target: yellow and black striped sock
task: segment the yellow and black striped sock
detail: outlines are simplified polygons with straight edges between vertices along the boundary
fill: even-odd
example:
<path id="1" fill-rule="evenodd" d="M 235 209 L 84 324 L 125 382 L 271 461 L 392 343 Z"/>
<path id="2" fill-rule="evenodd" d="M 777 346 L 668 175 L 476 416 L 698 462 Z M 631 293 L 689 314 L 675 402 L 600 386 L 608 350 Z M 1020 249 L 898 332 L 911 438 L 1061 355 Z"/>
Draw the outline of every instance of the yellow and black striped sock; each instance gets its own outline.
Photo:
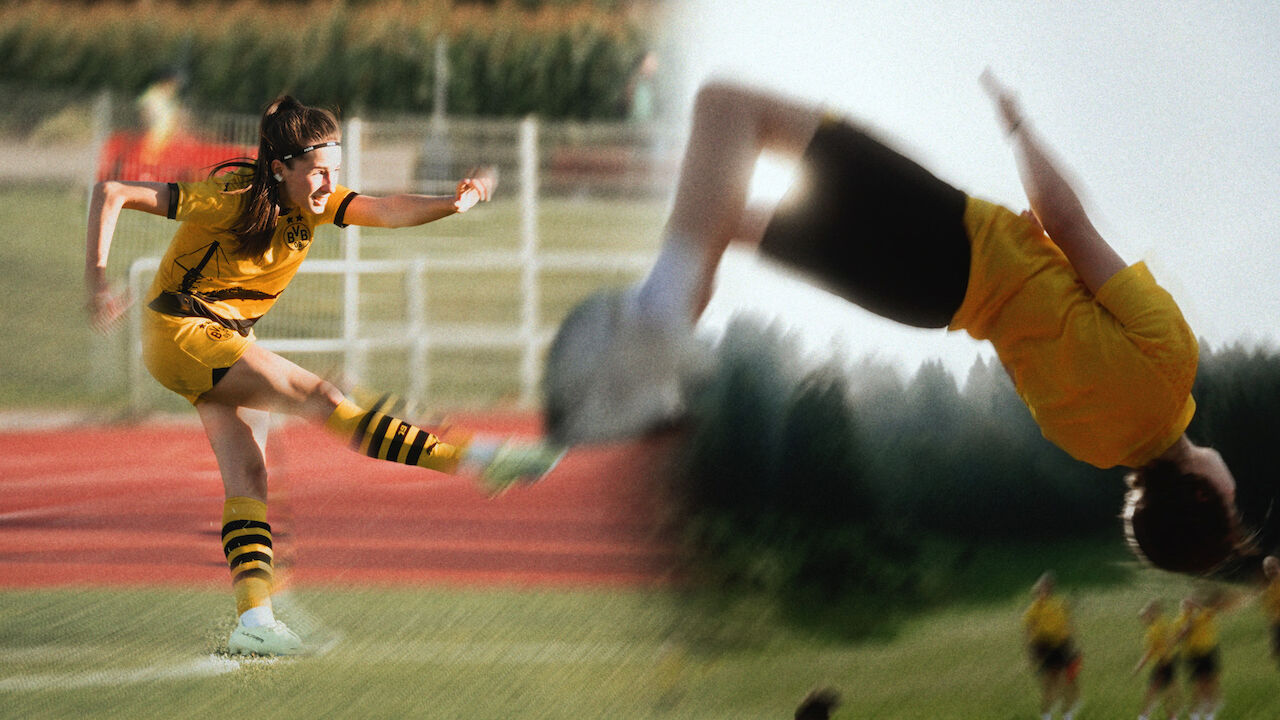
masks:
<path id="1" fill-rule="evenodd" d="M 456 470 L 463 453 L 462 448 L 443 442 L 431 433 L 392 416 L 389 396 L 383 396 L 367 411 L 350 400 L 343 400 L 325 423 L 326 427 L 351 443 L 352 449 L 370 457 L 452 473 Z"/>
<path id="2" fill-rule="evenodd" d="M 266 504 L 256 499 L 245 497 L 231 497 L 224 502 L 222 536 L 223 548 L 230 568 L 238 614 L 242 614 L 248 609 L 265 605 L 269 606 L 273 583 L 273 549 L 270 525 L 266 521 Z"/>

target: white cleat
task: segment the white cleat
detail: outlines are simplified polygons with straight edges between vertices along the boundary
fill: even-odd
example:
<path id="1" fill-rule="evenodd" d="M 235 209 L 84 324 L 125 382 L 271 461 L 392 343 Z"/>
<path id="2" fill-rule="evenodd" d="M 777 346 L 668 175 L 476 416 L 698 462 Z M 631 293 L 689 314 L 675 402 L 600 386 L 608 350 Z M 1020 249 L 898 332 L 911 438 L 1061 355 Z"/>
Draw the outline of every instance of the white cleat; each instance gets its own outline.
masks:
<path id="1" fill-rule="evenodd" d="M 268 625 L 248 628 L 238 623 L 231 635 L 228 644 L 230 655 L 289 656 L 304 653 L 304 647 L 300 638 L 282 622 L 278 620 Z"/>

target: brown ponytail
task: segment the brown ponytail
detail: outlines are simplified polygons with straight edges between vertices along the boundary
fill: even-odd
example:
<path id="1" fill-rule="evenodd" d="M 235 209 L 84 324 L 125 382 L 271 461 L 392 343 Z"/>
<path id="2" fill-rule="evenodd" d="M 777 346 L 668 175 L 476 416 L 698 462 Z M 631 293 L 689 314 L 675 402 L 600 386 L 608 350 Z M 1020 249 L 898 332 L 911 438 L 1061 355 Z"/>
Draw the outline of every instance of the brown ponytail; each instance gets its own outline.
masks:
<path id="1" fill-rule="evenodd" d="M 250 185 L 243 191 L 246 197 L 239 216 L 230 229 L 237 242 L 236 254 L 249 258 L 261 258 L 269 248 L 275 231 L 279 214 L 279 184 L 274 178 L 271 169 L 272 161 L 291 155 L 308 146 L 340 139 L 341 131 L 336 117 L 328 110 L 306 106 L 291 96 L 285 95 L 275 99 L 264 111 L 260 122 L 258 154 L 251 164 L 236 159 L 215 167 L 214 174 L 226 169 L 252 168 Z M 290 159 L 282 160 L 287 166 L 292 167 Z"/>

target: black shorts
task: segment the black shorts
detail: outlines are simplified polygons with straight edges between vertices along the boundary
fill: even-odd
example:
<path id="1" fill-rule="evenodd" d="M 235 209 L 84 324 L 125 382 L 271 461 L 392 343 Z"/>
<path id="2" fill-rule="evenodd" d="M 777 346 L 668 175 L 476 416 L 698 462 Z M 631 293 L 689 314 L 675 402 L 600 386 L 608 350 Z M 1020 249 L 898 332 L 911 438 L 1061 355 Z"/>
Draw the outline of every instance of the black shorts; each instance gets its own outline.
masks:
<path id="1" fill-rule="evenodd" d="M 847 122 L 827 120 L 820 125 L 801 159 L 802 178 L 779 204 L 762 237 L 761 251 L 814 277 L 834 293 L 873 312 L 908 325 L 931 328 L 946 327 L 963 303 L 969 280 L 970 244 L 963 220 L 968 196 Z"/>
<path id="2" fill-rule="evenodd" d="M 1280 623 L 1276 623 L 1271 626 L 1271 645 L 1273 655 L 1278 659 L 1280 659 Z"/>
<path id="3" fill-rule="evenodd" d="M 1211 679 L 1218 674 L 1219 668 L 1218 652 L 1216 648 L 1204 654 L 1187 656 L 1187 664 L 1190 677 L 1197 680 L 1204 680 Z"/>
<path id="4" fill-rule="evenodd" d="M 1054 644 L 1036 642 L 1031 647 L 1032 655 L 1036 662 L 1038 672 L 1043 673 L 1054 673 L 1066 671 L 1076 659 L 1078 655 L 1069 639 L 1062 643 Z"/>
<path id="5" fill-rule="evenodd" d="M 1150 673 L 1149 686 L 1154 690 L 1160 691 L 1169 687 L 1173 683 L 1175 672 L 1175 665 L 1173 661 L 1167 661 L 1156 664 Z"/>

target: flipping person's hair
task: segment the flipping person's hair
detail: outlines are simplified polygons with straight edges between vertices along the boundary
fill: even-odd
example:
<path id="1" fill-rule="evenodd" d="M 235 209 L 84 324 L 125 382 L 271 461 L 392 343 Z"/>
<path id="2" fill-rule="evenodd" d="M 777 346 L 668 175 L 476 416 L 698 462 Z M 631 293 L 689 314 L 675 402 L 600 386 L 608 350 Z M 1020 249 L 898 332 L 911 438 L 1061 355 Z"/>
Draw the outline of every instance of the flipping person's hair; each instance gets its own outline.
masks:
<path id="1" fill-rule="evenodd" d="M 279 185 L 270 169 L 273 160 L 280 160 L 292 168 L 293 156 L 306 147 L 340 139 L 340 127 L 334 114 L 325 109 L 306 106 L 291 96 L 283 95 L 264 109 L 260 124 L 258 153 L 251 163 L 241 159 L 228 161 L 214 168 L 213 174 L 229 169 L 248 168 L 252 169 L 250 185 L 244 190 L 245 200 L 238 217 L 230 229 L 237 242 L 236 253 L 244 257 L 261 258 L 268 249 L 275 231 L 279 214 Z"/>
<path id="2" fill-rule="evenodd" d="M 1243 530 L 1236 512 L 1204 476 L 1184 471 L 1173 461 L 1157 460 L 1130 473 L 1126 478 L 1128 486 L 1122 517 L 1127 540 L 1134 553 L 1154 566 L 1170 571 L 1195 575 L 1234 575 L 1241 564 L 1256 553 L 1252 542 Z"/>

